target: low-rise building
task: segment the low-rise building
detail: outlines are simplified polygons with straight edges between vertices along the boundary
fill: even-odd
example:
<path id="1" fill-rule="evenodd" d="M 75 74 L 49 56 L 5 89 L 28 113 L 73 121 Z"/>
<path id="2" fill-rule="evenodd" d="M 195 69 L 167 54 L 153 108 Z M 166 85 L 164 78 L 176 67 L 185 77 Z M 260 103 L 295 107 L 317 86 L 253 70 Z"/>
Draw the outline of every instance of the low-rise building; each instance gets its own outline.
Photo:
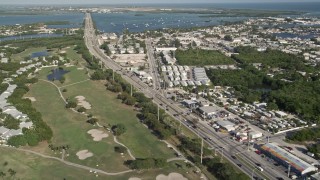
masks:
<path id="1" fill-rule="evenodd" d="M 235 128 L 235 124 L 229 121 L 225 120 L 220 120 L 222 121 L 217 121 L 216 124 L 221 128 L 229 132 L 232 131 L 233 131 L 237 128 Z"/>
<path id="2" fill-rule="evenodd" d="M 282 148 L 277 145 L 278 144 L 272 143 L 268 143 L 261 146 L 261 150 L 268 155 L 280 163 L 287 167 L 290 165 L 292 170 L 302 176 L 310 172 L 313 172 L 319 170 L 316 167 L 306 162 L 298 157 L 294 155 Z"/>
<path id="3" fill-rule="evenodd" d="M 211 106 L 203 106 L 205 107 L 200 107 L 199 110 L 200 113 L 203 118 L 206 118 L 211 119 L 213 116 L 214 115 L 216 114 L 217 110 L 215 107 Z"/>

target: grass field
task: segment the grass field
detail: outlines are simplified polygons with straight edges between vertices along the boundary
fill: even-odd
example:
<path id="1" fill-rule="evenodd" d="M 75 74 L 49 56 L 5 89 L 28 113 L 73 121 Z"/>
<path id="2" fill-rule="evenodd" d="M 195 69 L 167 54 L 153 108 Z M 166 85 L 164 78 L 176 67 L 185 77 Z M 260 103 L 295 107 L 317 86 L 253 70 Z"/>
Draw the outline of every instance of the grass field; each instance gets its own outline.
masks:
<path id="1" fill-rule="evenodd" d="M 168 167 L 161 169 L 127 173 L 125 174 L 113 176 L 99 174 L 97 178 L 95 175 L 97 175 L 86 170 L 81 169 L 66 165 L 56 160 L 47 159 L 30 153 L 15 150 L 2 147 L 0 147 L 0 153 L 5 155 L 0 160 L 0 171 L 5 172 L 6 176 L 2 179 L 24 179 L 29 180 L 46 179 L 59 180 L 63 179 L 72 180 L 104 179 L 113 180 L 119 180 L 128 179 L 131 177 L 137 177 L 145 179 L 154 179 L 159 174 L 163 174 L 167 175 L 172 172 L 172 169 L 179 173 L 184 174 L 187 168 L 181 162 L 178 164 L 182 165 L 182 168 L 176 168 L 175 162 L 170 163 Z M 198 177 L 191 173 L 192 168 L 187 170 L 190 172 L 185 176 L 191 179 L 195 179 Z M 8 170 L 12 169 L 17 173 L 12 177 L 10 176 Z M 4 164 L 7 163 L 7 165 Z"/>
<path id="2" fill-rule="evenodd" d="M 33 103 L 37 110 L 41 112 L 45 121 L 50 125 L 54 132 L 54 137 L 51 142 L 55 145 L 63 145 L 68 144 L 70 147 L 70 155 L 69 160 L 91 166 L 98 165 L 106 170 L 126 170 L 127 168 L 122 164 L 124 159 L 118 154 L 113 151 L 115 145 L 113 141 L 110 137 L 100 142 L 93 142 L 91 137 L 87 133 L 93 126 L 85 122 L 87 120 L 85 116 L 71 111 L 64 107 L 64 103 L 60 97 L 56 88 L 48 82 L 40 81 L 32 86 L 31 90 L 26 96 L 36 97 L 36 102 Z M 88 102 L 92 104 L 92 109 L 88 111 L 98 118 L 100 124 L 114 124 L 121 123 L 125 124 L 127 131 L 125 134 L 119 137 L 119 141 L 123 143 L 130 148 L 134 156 L 143 158 L 150 157 L 155 157 L 170 158 L 174 157 L 174 152 L 168 148 L 161 142 L 146 128 L 140 123 L 136 117 L 136 113 L 132 108 L 123 104 L 116 98 L 116 94 L 106 91 L 104 84 L 99 82 L 90 81 L 86 81 L 81 83 L 66 87 L 68 92 L 64 93 L 64 97 L 74 97 L 80 95 L 84 96 Z M 71 71 L 66 75 L 66 82 L 73 83 L 84 80 L 88 78 L 82 70 L 78 70 L 77 67 L 70 67 L 65 69 Z M 87 149 L 96 155 L 81 162 L 75 155 L 76 151 Z M 45 79 L 50 69 L 45 68 L 39 72 L 38 78 Z M 54 81 L 59 86 L 61 86 L 60 82 Z M 62 85 L 68 85 L 66 83 Z"/>
<path id="3" fill-rule="evenodd" d="M 61 87 L 70 85 L 70 84 L 86 80 L 90 79 L 86 73 L 86 70 L 81 68 L 79 69 L 77 68 L 80 68 L 76 66 L 72 66 L 70 67 L 62 67 L 65 69 L 63 70 L 70 71 L 63 76 L 66 78 L 64 83 L 62 84 L 57 80 L 53 82 L 58 86 Z M 59 67 L 45 67 L 40 71 L 38 72 L 37 77 L 39 77 L 41 79 L 47 80 L 47 75 L 51 74 L 51 70 L 58 68 Z"/>
<path id="4" fill-rule="evenodd" d="M 106 89 L 103 83 L 98 81 L 83 81 L 88 79 L 88 77 L 85 73 L 85 70 L 79 70 L 77 66 L 65 68 L 63 69 L 71 71 L 69 73 L 65 74 L 66 80 L 64 84 L 62 84 L 58 81 L 53 82 L 58 86 L 67 86 L 62 89 L 67 89 L 67 93 L 63 93 L 65 98 L 72 98 L 80 95 L 85 97 L 88 102 L 92 105 L 92 109 L 86 112 L 92 114 L 99 119 L 99 124 L 114 124 L 121 123 L 125 124 L 127 131 L 124 135 L 120 136 L 118 140 L 130 148 L 134 156 L 143 158 L 150 157 L 158 157 L 169 158 L 174 157 L 174 152 L 165 146 L 166 145 L 158 140 L 149 130 L 138 121 L 137 114 L 132 108 L 123 104 L 117 99 L 117 95 L 106 90 Z M 46 97 L 45 94 L 51 94 L 55 93 L 58 98 L 57 90 L 51 85 L 45 82 L 40 82 L 41 86 L 37 84 L 33 86 L 30 96 L 42 96 L 41 101 L 44 100 L 43 104 L 47 101 L 53 101 Z M 40 71 L 38 77 L 41 79 L 46 79 L 46 76 L 53 67 L 51 68 L 45 68 Z M 77 81 L 81 83 L 68 86 L 69 84 L 77 83 Z M 50 92 L 45 92 L 45 89 L 51 89 Z M 85 119 L 84 116 L 81 116 L 82 120 L 84 123 Z M 63 107 L 62 105 L 53 105 L 55 109 L 56 106 Z M 42 113 L 44 114 L 51 113 L 47 111 Z M 59 110 L 59 112 L 63 110 L 68 111 L 63 108 Z M 76 113 L 70 112 L 74 117 Z M 63 117 L 66 119 L 70 119 L 70 117 Z M 32 92 L 36 92 L 38 94 L 32 94 Z M 37 106 L 38 100 L 35 104 L 38 110 Z M 55 112 L 52 112 L 54 117 Z M 63 103 L 62 100 L 59 102 Z M 63 113 L 67 112 L 60 112 Z"/>
<path id="5" fill-rule="evenodd" d="M 36 98 L 36 102 L 32 103 L 41 114 L 42 114 L 43 118 L 49 125 L 52 129 L 54 134 L 52 141 L 53 146 L 68 145 L 70 146 L 69 154 L 71 155 L 66 159 L 71 161 L 94 167 L 98 164 L 101 169 L 112 171 L 127 170 L 127 167 L 124 166 L 120 155 L 114 152 L 114 145 L 113 140 L 109 137 L 99 142 L 94 142 L 91 137 L 87 132 L 89 129 L 98 128 L 86 123 L 86 117 L 65 108 L 64 102 L 62 100 L 59 96 L 56 88 L 49 83 L 40 81 L 32 86 L 31 90 L 28 95 Z M 83 150 L 87 149 L 95 155 L 85 160 L 79 160 L 76 154 L 79 150 Z M 47 153 L 51 153 L 48 148 Z"/>
<path id="6" fill-rule="evenodd" d="M 84 170 L 72 167 L 64 164 L 55 160 L 46 159 L 29 153 L 21 152 L 6 148 L 0 147 L 0 154 L 2 154 L 0 161 L 0 171 L 4 172 L 8 175 L 3 179 L 28 179 L 32 180 L 37 179 L 60 179 L 60 180 L 64 178 L 69 179 L 81 179 L 106 179 L 106 176 L 101 176 L 97 178 L 93 173 L 89 173 L 89 171 Z M 13 169 L 16 173 L 15 177 L 9 178 L 9 173 L 7 172 L 9 168 Z M 6 162 L 8 163 L 5 167 L 4 164 Z"/>
<path id="7" fill-rule="evenodd" d="M 13 54 L 11 57 L 12 61 L 15 62 L 19 62 L 23 60 L 24 60 L 25 57 L 29 57 L 32 53 L 36 52 L 40 52 L 46 50 L 46 48 L 44 47 L 40 47 L 42 48 L 32 48 L 26 49 L 26 50 L 22 52 L 17 54 Z"/>

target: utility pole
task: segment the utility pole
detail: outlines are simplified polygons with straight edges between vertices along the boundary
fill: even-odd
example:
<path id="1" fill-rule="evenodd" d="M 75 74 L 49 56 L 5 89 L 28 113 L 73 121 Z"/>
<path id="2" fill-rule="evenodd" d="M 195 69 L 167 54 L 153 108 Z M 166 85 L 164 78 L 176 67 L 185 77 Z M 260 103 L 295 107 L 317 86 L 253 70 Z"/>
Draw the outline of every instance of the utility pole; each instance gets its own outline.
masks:
<path id="1" fill-rule="evenodd" d="M 203 161 L 203 138 L 201 138 L 201 165 Z"/>
<path id="2" fill-rule="evenodd" d="M 253 179 L 254 171 L 257 169 L 255 168 L 254 168 L 251 175 L 251 179 L 253 180 L 254 178 Z"/>
<path id="3" fill-rule="evenodd" d="M 130 91 L 130 95 L 133 96 L 133 93 L 132 84 L 130 84 L 130 88 L 131 86 Z"/>
<path id="4" fill-rule="evenodd" d="M 158 122 L 160 119 L 159 106 L 158 104 L 157 108 L 157 112 Z"/>
<path id="5" fill-rule="evenodd" d="M 112 72 L 113 82 L 114 80 L 114 70 L 112 68 Z"/>
<path id="6" fill-rule="evenodd" d="M 248 152 L 250 148 L 249 149 L 250 145 L 250 137 L 248 132 L 248 150 L 247 148 Z"/>
<path id="7" fill-rule="evenodd" d="M 291 164 L 288 163 L 288 178 L 290 176 Z"/>
<path id="8" fill-rule="evenodd" d="M 267 142 L 269 143 L 270 137 L 269 135 L 267 138 Z"/>
<path id="9" fill-rule="evenodd" d="M 223 148 L 221 148 L 221 156 L 220 161 L 222 164 L 223 160 Z"/>
<path id="10" fill-rule="evenodd" d="M 180 119 L 179 124 L 180 122 L 179 127 L 179 131 L 181 134 L 181 124 L 182 124 Z"/>

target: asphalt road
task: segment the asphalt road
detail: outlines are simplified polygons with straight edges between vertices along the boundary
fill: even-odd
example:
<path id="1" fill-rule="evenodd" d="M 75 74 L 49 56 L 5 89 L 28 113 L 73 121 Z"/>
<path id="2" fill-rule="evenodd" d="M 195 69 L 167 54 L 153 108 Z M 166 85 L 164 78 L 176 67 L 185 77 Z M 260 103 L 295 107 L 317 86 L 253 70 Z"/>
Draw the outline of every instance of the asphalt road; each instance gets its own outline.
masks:
<path id="1" fill-rule="evenodd" d="M 175 119 L 180 122 L 185 126 L 205 140 L 211 147 L 212 149 L 216 149 L 222 156 L 236 166 L 241 165 L 240 169 L 250 177 L 254 174 L 255 177 L 259 177 L 261 179 L 276 179 L 280 176 L 285 179 L 287 179 L 284 175 L 283 177 L 284 172 L 279 171 L 270 167 L 270 163 L 264 163 L 261 157 L 250 151 L 247 151 L 245 146 L 222 136 L 221 133 L 216 132 L 203 121 L 199 121 L 197 124 L 197 128 L 193 128 L 190 123 L 195 118 L 192 114 L 190 115 L 185 114 L 186 110 L 179 107 L 171 100 L 166 98 L 155 88 L 150 88 L 130 72 L 126 72 L 122 67 L 107 56 L 99 49 L 98 39 L 97 39 L 90 14 L 86 14 L 85 21 L 85 34 L 84 38 L 87 46 L 91 54 L 101 60 L 106 68 L 111 68 L 129 83 L 139 91 L 143 92 L 148 98 L 153 98 L 153 102 L 159 105 L 162 104 L 162 108 Z M 261 165 L 264 169 L 264 171 L 258 173 L 259 170 L 255 169 L 257 163 L 261 163 Z M 155 69 L 155 60 L 150 60 L 152 69 Z M 149 58 L 153 57 L 149 52 L 148 54 Z M 155 78 L 155 83 L 160 81 Z M 179 114 L 180 118 L 173 115 Z"/>

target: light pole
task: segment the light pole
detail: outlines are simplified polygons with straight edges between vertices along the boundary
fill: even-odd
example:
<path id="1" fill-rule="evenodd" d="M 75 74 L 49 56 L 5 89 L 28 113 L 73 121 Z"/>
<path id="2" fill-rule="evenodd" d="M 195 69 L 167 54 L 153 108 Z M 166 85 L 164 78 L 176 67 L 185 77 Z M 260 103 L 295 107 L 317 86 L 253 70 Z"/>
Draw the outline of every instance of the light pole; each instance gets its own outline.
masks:
<path id="1" fill-rule="evenodd" d="M 223 147 L 219 148 L 221 149 L 221 156 L 220 161 L 222 164 L 223 160 Z"/>
<path id="2" fill-rule="evenodd" d="M 288 165 L 288 175 L 286 176 L 290 177 L 291 164 L 287 161 Z"/>
<path id="3" fill-rule="evenodd" d="M 201 163 L 202 165 L 203 157 L 203 138 L 201 138 Z"/>
<path id="4" fill-rule="evenodd" d="M 252 171 L 251 178 L 253 180 L 254 180 L 253 176 L 255 171 L 257 168 L 255 166 Z"/>

